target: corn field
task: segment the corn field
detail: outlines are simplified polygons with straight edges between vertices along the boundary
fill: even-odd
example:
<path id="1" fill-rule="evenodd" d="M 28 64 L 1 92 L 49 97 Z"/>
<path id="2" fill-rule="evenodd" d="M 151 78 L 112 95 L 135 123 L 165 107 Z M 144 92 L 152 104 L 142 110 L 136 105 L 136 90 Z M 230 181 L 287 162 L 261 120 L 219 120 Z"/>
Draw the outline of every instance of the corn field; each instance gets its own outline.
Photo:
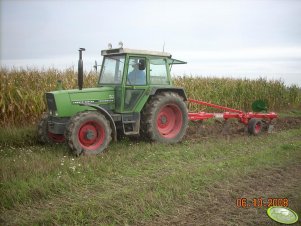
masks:
<path id="1" fill-rule="evenodd" d="M 301 106 L 301 88 L 295 85 L 289 86 L 285 86 L 284 82 L 280 80 L 268 80 L 261 78 L 256 80 L 246 79 L 213 78 L 207 77 L 187 77 L 183 76 L 174 80 L 174 85 L 184 87 L 188 97 L 194 99 L 202 99 L 200 100 L 247 111 L 252 111 L 251 106 L 254 101 L 259 99 L 264 100 L 268 103 L 268 111 L 277 111 L 299 107 Z M 195 111 L 210 111 L 210 109 L 204 108 L 200 110 L 200 106 L 190 105 L 188 109 Z M 212 110 L 216 112 L 216 109 Z"/>
<path id="2" fill-rule="evenodd" d="M 57 80 L 61 80 L 63 85 L 64 89 L 71 89 L 77 87 L 77 71 L 71 68 L 65 70 L 49 69 L 46 70 L 14 68 L 10 69 L 0 68 L 0 127 L 15 126 L 22 126 L 30 124 L 35 124 L 46 109 L 44 97 L 44 93 L 56 89 Z M 199 77 L 183 76 L 173 78 L 174 85 L 185 88 L 188 97 L 240 109 L 250 112 L 252 102 L 258 99 L 265 99 L 269 104 L 269 110 L 277 111 L 300 106 L 301 98 L 301 92 L 299 87 L 295 85 L 289 86 L 285 86 L 283 81 L 277 80 L 269 81 L 265 79 L 259 79 L 255 80 L 243 79 L 211 78 Z M 84 82 L 84 87 L 94 87 L 97 82 L 97 73 L 85 73 Z M 190 111 L 203 111 L 204 109 L 194 105 L 189 105 Z"/>

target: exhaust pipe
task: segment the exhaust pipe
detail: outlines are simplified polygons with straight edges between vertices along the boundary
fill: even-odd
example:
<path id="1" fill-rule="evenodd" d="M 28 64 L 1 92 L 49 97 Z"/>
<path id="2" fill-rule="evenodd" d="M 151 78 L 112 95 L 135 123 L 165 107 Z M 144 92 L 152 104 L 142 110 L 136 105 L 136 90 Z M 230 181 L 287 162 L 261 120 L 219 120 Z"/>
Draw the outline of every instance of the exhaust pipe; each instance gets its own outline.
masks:
<path id="1" fill-rule="evenodd" d="M 79 54 L 78 69 L 78 84 L 79 90 L 82 90 L 83 86 L 83 64 L 82 55 L 82 51 L 85 51 L 85 48 L 80 48 L 79 50 Z"/>

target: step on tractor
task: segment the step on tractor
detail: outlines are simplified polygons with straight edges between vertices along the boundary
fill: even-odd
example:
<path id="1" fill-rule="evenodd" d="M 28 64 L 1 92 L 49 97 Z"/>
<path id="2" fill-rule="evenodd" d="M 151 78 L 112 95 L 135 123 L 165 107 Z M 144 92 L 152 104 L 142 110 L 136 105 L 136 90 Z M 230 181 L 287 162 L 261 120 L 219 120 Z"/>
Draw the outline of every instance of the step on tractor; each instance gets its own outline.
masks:
<path id="1" fill-rule="evenodd" d="M 189 120 L 196 121 L 202 121 L 210 118 L 221 117 L 225 119 L 236 118 L 247 126 L 249 133 L 256 135 L 261 132 L 263 125 L 263 119 L 269 123 L 278 116 L 274 113 L 245 113 L 241 111 L 197 100 L 188 99 L 184 89 L 173 86 L 170 71 L 173 65 L 186 64 L 186 62 L 172 58 L 171 54 L 164 52 L 129 49 L 122 47 L 118 48 L 109 48 L 100 52 L 103 57 L 99 78 L 95 88 L 83 88 L 83 64 L 82 55 L 84 48 L 79 48 L 78 75 L 78 89 L 64 90 L 62 88 L 45 94 L 48 111 L 43 114 L 38 126 L 38 139 L 44 143 L 67 143 L 74 155 L 95 155 L 103 152 L 112 140 L 116 141 L 118 136 L 139 136 L 149 140 L 164 143 L 179 143 L 185 135 Z M 193 113 L 188 113 L 187 102 L 205 105 L 223 110 L 225 113 L 207 113 L 203 112 Z M 260 108 L 261 101 L 256 106 Z"/>

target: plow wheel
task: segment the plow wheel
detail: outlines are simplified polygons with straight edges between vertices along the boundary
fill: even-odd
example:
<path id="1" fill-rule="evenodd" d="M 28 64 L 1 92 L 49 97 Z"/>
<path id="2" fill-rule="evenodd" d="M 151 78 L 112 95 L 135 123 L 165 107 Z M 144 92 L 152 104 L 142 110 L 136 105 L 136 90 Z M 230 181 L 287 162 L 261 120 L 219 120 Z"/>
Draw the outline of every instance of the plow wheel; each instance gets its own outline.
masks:
<path id="1" fill-rule="evenodd" d="M 55 134 L 48 131 L 48 117 L 49 117 L 48 113 L 44 113 L 42 116 L 38 125 L 38 138 L 39 142 L 49 144 L 61 143 L 65 142 L 65 136 L 62 134 Z"/>
<path id="2" fill-rule="evenodd" d="M 107 147 L 112 139 L 111 135 L 112 131 L 109 123 L 107 119 L 101 114 L 96 111 L 87 111 L 85 112 L 81 112 L 72 117 L 66 129 L 66 136 L 67 142 L 70 148 L 74 154 L 79 155 L 81 154 L 86 155 L 93 155 L 98 154 L 104 151 Z"/>
<path id="3" fill-rule="evenodd" d="M 141 128 L 141 133 L 143 136 L 152 140 L 164 143 L 175 143 L 181 141 L 186 132 L 187 127 L 188 123 L 188 114 L 187 107 L 185 103 L 182 98 L 178 94 L 169 92 L 164 92 L 152 98 L 150 102 L 146 105 L 142 113 Z"/>
<path id="4" fill-rule="evenodd" d="M 261 133 L 263 128 L 263 124 L 261 120 L 254 118 L 253 118 L 249 120 L 248 125 L 248 132 L 253 135 L 257 135 Z"/>

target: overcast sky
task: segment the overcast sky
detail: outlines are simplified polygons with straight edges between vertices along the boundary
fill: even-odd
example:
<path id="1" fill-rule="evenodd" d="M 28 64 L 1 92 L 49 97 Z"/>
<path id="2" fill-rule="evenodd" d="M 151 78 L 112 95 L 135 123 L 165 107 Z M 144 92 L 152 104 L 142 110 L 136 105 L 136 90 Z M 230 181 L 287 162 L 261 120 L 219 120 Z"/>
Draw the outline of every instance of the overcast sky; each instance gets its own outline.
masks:
<path id="1" fill-rule="evenodd" d="M 106 1 L 102 0 L 71 1 L 45 0 L 0 0 L 1 32 L 1 65 L 12 66 L 58 67 L 63 68 L 77 65 L 78 47 L 85 47 L 84 60 L 84 66 L 86 70 L 91 70 L 95 60 L 101 61 L 100 50 L 106 48 L 109 41 L 115 48 L 121 40 L 126 48 L 131 48 L 153 50 L 162 50 L 165 42 L 165 51 L 171 53 L 174 58 L 187 61 L 187 65 L 173 66 L 173 73 L 179 75 L 184 73 L 188 75 L 213 76 L 225 76 L 255 78 L 261 76 L 270 79 L 283 79 L 287 84 L 296 83 L 301 85 L 301 1 L 295 0 L 226 0 L 222 1 L 214 0 L 173 0 L 147 1 L 129 0 L 125 1 L 117 0 Z"/>

